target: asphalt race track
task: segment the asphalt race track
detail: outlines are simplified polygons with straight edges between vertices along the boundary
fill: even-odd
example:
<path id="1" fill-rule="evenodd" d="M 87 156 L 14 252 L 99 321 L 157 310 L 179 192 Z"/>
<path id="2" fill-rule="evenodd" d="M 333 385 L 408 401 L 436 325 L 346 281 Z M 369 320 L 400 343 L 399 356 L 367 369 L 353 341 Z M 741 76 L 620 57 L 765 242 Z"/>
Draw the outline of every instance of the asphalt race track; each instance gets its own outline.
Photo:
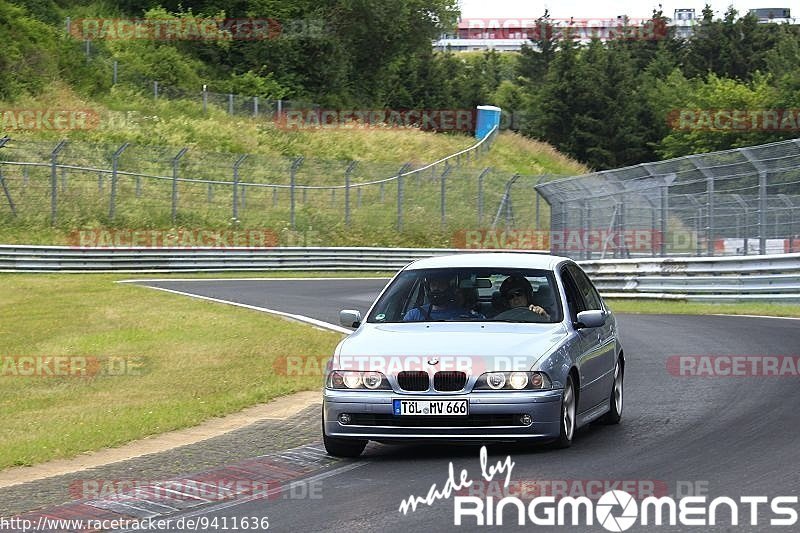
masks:
<path id="1" fill-rule="evenodd" d="M 798 355 L 800 351 L 800 320 L 719 316 L 619 315 L 619 323 L 627 360 L 623 423 L 618 426 L 594 425 L 579 432 L 571 449 L 557 451 L 517 445 L 497 445 L 489 447 L 489 465 L 510 455 L 515 464 L 510 478 L 517 491 L 527 483 L 547 481 L 573 492 L 606 483 L 604 490 L 654 487 L 664 495 L 685 496 L 694 491 L 707 497 L 788 496 L 800 495 L 800 389 L 797 377 L 688 377 L 668 372 L 667 358 L 678 355 Z M 321 498 L 258 500 L 203 508 L 199 513 L 208 517 L 268 517 L 271 531 L 388 531 L 419 532 L 476 529 L 472 518 L 459 528 L 453 526 L 454 505 L 451 497 L 402 515 L 397 509 L 408 495 L 425 496 L 433 483 L 440 489 L 448 477 L 448 462 L 453 461 L 456 474 L 466 468 L 470 479 L 480 479 L 479 446 L 383 445 L 371 443 L 359 461 L 341 461 L 323 472 Z M 146 282 L 152 286 L 293 313 L 337 324 L 338 309 L 357 308 L 363 313 L 387 280 L 219 280 Z M 629 531 L 743 531 L 768 530 L 797 531 L 798 526 L 768 527 L 768 518 L 780 518 L 763 505 L 759 526 L 749 525 L 749 507 L 741 503 L 739 527 L 633 526 Z M 504 526 L 508 529 L 568 531 L 606 531 L 601 525 L 548 528 L 527 523 L 526 527 Z M 730 513 L 723 507 L 718 518 L 720 524 L 730 524 Z M 511 509 L 507 519 L 513 523 L 517 513 Z"/>

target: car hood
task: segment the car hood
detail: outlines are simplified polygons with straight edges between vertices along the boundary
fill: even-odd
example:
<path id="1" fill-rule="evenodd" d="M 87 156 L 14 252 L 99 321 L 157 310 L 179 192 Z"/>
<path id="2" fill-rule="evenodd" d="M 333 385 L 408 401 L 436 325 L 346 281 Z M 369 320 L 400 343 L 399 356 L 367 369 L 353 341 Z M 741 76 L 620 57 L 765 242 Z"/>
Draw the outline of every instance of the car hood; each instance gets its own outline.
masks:
<path id="1" fill-rule="evenodd" d="M 413 370 L 418 363 L 423 368 L 433 359 L 440 359 L 439 369 L 446 369 L 448 364 L 453 365 L 451 369 L 464 364 L 464 358 L 471 359 L 470 366 L 482 365 L 486 370 L 529 369 L 543 356 L 552 352 L 553 348 L 567 337 L 568 332 L 564 324 L 470 322 L 452 323 L 423 323 L 365 324 L 340 343 L 333 361 L 337 368 L 350 368 L 364 370 L 369 366 L 377 370 L 376 366 L 401 367 L 405 370 Z M 387 357 L 393 360 L 387 364 Z M 507 368 L 511 361 L 513 368 Z"/>

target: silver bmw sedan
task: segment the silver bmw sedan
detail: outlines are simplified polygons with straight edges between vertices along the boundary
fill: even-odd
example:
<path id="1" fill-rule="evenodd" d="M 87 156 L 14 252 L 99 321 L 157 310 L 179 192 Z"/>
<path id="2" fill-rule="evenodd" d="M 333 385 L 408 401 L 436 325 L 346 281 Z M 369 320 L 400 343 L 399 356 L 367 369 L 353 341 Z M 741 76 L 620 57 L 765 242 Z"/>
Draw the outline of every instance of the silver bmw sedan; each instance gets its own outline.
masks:
<path id="1" fill-rule="evenodd" d="M 339 317 L 342 325 L 356 329 L 338 345 L 327 367 L 322 418 L 324 445 L 331 456 L 358 457 L 369 440 L 384 442 L 434 439 L 482 442 L 501 440 L 535 439 L 561 448 L 570 446 L 576 429 L 598 419 L 611 424 L 619 423 L 622 414 L 625 359 L 614 316 L 582 269 L 569 258 L 525 253 L 472 253 L 428 258 L 411 263 L 395 275 L 363 318 L 358 310 L 342 310 Z"/>

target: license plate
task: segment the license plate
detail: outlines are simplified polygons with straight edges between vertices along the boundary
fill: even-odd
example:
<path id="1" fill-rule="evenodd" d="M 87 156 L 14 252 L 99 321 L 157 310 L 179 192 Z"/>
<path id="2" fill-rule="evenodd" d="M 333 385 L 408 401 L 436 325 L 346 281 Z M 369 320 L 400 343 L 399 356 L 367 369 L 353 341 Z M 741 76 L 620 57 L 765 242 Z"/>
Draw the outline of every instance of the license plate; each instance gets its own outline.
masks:
<path id="1" fill-rule="evenodd" d="M 468 415 L 468 400 L 417 400 L 393 399 L 393 414 L 396 416 L 464 416 Z"/>

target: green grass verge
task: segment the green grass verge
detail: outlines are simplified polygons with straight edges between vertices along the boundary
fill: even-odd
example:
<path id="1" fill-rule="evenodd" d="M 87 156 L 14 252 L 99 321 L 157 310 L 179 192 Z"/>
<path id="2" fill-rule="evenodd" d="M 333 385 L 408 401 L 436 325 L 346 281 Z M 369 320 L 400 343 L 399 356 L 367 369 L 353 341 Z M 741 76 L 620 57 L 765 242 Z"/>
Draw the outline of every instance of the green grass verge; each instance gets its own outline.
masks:
<path id="1" fill-rule="evenodd" d="M 0 308 L 0 357 L 33 356 L 84 356 L 130 358 L 143 358 L 142 375 L 82 377 L 42 377 L 0 376 L 0 468 L 37 463 L 122 444 L 143 437 L 190 426 L 288 393 L 321 387 L 321 376 L 285 377 L 274 369 L 285 356 L 309 355 L 324 357 L 331 353 L 341 335 L 253 311 L 194 300 L 112 281 L 132 276 L 98 275 L 91 276 L 0 274 L 4 288 Z"/>
<path id="2" fill-rule="evenodd" d="M 667 301 L 661 300 L 653 300 L 605 299 L 610 307 L 617 313 L 644 314 L 675 314 L 698 315 L 723 314 L 740 315 L 755 315 L 785 317 L 800 317 L 800 305 L 790 304 L 778 304 L 762 302 L 733 303 L 729 304 L 703 303 L 671 300 Z"/>

